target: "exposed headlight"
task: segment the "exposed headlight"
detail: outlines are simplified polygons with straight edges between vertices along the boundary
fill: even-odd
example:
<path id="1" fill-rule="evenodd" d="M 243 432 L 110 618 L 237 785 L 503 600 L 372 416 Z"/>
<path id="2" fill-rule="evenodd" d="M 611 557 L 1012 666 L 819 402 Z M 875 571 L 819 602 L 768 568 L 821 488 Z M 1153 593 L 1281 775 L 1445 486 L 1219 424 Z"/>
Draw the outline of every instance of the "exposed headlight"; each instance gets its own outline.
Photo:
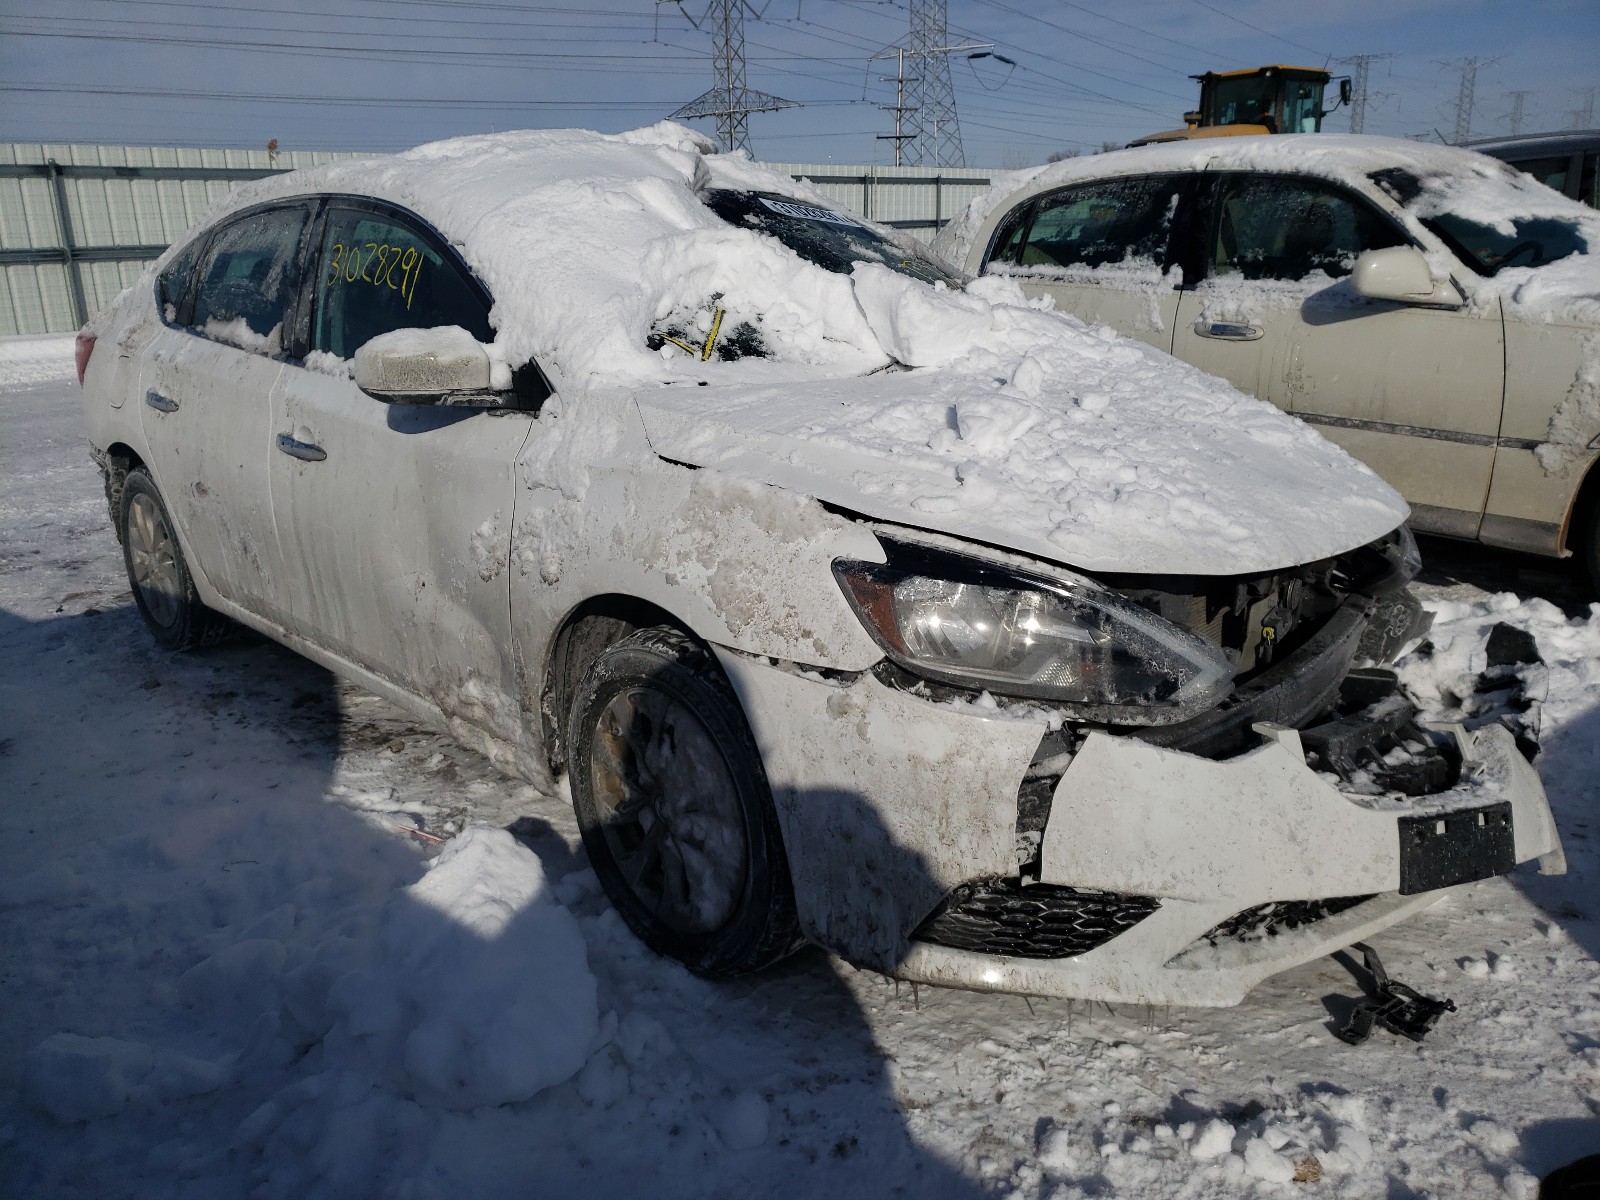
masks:
<path id="1" fill-rule="evenodd" d="M 1221 652 L 1200 638 L 1108 591 L 1005 571 L 953 555 L 937 555 L 912 568 L 839 559 L 832 569 L 857 615 L 891 660 L 915 674 L 960 686 L 1055 702 L 1086 719 L 1129 724 L 1161 724 L 1184 720 L 1216 704 L 1231 691 L 1234 670 Z"/>

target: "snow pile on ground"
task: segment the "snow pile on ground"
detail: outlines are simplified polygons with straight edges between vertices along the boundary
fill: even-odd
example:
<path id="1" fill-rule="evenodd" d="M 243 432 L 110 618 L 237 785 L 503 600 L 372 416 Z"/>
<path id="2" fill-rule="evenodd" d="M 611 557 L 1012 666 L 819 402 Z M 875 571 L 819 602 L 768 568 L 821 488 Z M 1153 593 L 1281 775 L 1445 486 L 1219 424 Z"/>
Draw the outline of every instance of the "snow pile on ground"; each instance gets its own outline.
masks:
<path id="1" fill-rule="evenodd" d="M 56 335 L 30 335 L 0 338 L 0 378 L 8 385 L 17 386 L 44 383 L 75 376 L 74 357 L 75 334 Z"/>
<path id="2" fill-rule="evenodd" d="M 505 831 L 475 825 L 453 840 L 422 879 L 389 899 L 380 924 L 376 962 L 340 978 L 326 994 L 296 997 L 308 1033 L 320 1034 L 327 1019 L 330 1051 L 363 1062 L 376 1078 L 386 1078 L 397 1091 L 451 1109 L 522 1101 L 574 1075 L 582 1066 L 598 1030 L 594 980 L 586 964 L 585 945 L 574 917 L 551 898 L 539 860 Z M 326 972 L 313 964 L 306 976 L 318 980 Z"/>

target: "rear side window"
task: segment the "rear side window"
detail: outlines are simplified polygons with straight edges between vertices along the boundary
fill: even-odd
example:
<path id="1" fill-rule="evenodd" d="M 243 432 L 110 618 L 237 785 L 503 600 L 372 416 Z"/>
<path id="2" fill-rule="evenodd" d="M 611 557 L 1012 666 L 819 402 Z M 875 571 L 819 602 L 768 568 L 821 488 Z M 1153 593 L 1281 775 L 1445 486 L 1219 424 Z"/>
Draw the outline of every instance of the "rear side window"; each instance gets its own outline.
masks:
<path id="1" fill-rule="evenodd" d="M 1164 268 L 1168 245 L 1179 197 L 1180 180 L 1170 175 L 1105 180 L 1071 187 L 1036 200 L 1030 216 L 1021 210 L 1002 223 L 990 261 L 1003 273 L 1050 276 L 1058 268 L 1095 267 L 1119 264 Z"/>
<path id="2" fill-rule="evenodd" d="M 309 210 L 298 207 L 251 213 L 214 233 L 200 266 L 192 323 L 207 338 L 275 357 L 282 355 L 286 317 L 294 295 L 294 269 Z"/>
<path id="3" fill-rule="evenodd" d="M 351 208 L 330 209 L 323 234 L 310 348 L 348 359 L 371 338 L 397 329 L 460 326 L 484 344 L 493 340 L 487 297 L 454 256 L 446 254 L 409 222 Z"/>
<path id="4" fill-rule="evenodd" d="M 1319 181 L 1285 176 L 1241 175 L 1226 180 L 1221 187 L 1210 246 L 1212 274 L 1240 274 L 1249 279 L 1299 280 L 1319 271 L 1333 278 L 1350 274 L 1357 256 L 1368 250 L 1406 244 L 1404 236 L 1378 212 L 1360 200 Z"/>
<path id="5" fill-rule="evenodd" d="M 189 243 L 163 270 L 157 279 L 157 296 L 163 319 L 170 323 L 188 326 L 192 320 L 193 285 L 195 272 L 206 238 L 202 235 Z"/>

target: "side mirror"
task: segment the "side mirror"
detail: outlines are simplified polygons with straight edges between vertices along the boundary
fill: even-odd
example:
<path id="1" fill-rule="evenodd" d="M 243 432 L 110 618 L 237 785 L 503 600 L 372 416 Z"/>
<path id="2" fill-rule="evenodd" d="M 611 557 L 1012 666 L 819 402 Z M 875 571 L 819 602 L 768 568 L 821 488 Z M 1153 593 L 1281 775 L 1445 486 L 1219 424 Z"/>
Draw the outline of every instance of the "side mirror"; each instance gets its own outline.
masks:
<path id="1" fill-rule="evenodd" d="M 385 403 L 458 405 L 480 407 L 503 407 L 512 402 L 513 393 L 491 389 L 492 367 L 486 348 L 458 325 L 396 330 L 374 337 L 355 351 L 353 380 L 362 391 Z"/>
<path id="2" fill-rule="evenodd" d="M 1339 96 L 1341 105 L 1348 105 L 1352 102 L 1353 90 L 1351 78 L 1345 77 L 1339 80 Z"/>
<path id="3" fill-rule="evenodd" d="M 1422 252 L 1411 245 L 1367 251 L 1357 257 L 1350 281 L 1355 291 L 1366 298 L 1416 305 L 1460 306 L 1465 300 L 1450 280 L 1436 281 Z"/>

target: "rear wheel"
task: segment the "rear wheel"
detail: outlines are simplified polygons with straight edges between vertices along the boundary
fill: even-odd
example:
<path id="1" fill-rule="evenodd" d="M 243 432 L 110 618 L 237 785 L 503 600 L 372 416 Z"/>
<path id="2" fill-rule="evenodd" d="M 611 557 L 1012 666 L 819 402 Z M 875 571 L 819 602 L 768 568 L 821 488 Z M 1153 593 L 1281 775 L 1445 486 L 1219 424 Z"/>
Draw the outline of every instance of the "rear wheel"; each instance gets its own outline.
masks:
<path id="1" fill-rule="evenodd" d="M 119 521 L 127 572 L 136 605 L 157 642 L 167 649 L 182 650 L 214 643 L 232 631 L 232 623 L 205 606 L 200 600 L 164 504 L 151 478 L 141 467 L 128 472 L 121 489 Z"/>
<path id="2" fill-rule="evenodd" d="M 737 700 L 712 655 L 679 630 L 664 627 L 641 630 L 603 650 L 584 673 L 570 710 L 567 746 L 574 805 L 588 856 L 612 903 L 643 942 L 706 977 L 724 977 L 761 969 L 799 946 L 790 878 L 772 800 L 759 755 Z"/>

